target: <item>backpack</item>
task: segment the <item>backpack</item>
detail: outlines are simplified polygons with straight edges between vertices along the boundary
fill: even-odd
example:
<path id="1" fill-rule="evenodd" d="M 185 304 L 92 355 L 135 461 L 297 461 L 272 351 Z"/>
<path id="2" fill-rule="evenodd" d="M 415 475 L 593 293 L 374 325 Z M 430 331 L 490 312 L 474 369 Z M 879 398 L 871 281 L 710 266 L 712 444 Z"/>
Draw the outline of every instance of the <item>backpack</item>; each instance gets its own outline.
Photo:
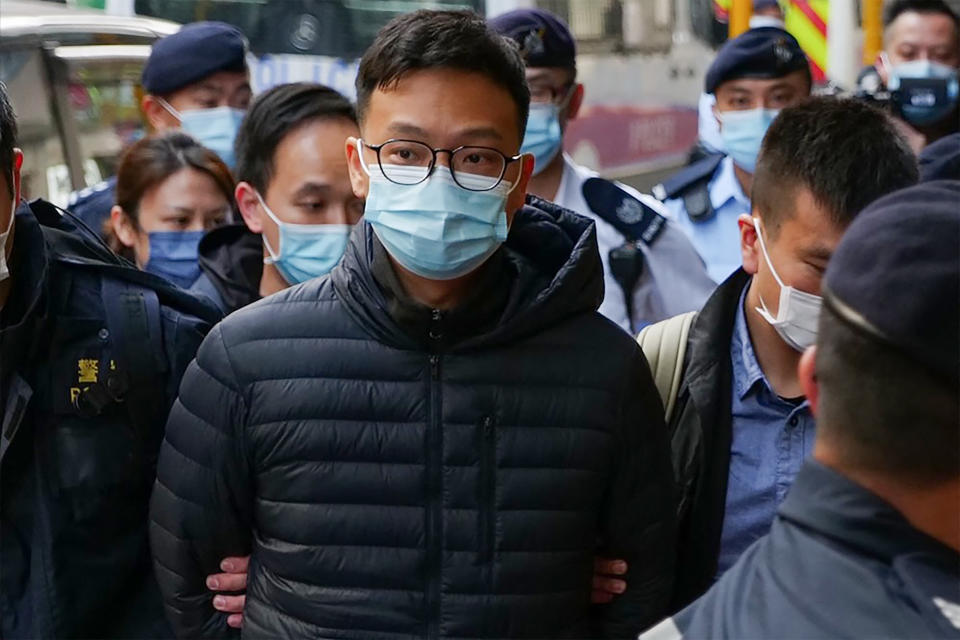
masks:
<path id="1" fill-rule="evenodd" d="M 637 340 L 647 360 L 665 410 L 665 422 L 669 424 L 675 407 L 683 372 L 689 332 L 697 313 L 694 310 L 645 327 L 640 331 Z"/>

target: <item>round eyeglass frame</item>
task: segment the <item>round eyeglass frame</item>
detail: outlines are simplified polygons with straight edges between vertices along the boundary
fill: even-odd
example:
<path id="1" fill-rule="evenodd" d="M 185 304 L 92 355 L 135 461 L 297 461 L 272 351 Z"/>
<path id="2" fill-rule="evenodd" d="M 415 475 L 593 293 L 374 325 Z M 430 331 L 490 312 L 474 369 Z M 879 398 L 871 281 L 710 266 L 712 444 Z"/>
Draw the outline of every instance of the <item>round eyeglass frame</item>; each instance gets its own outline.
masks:
<path id="1" fill-rule="evenodd" d="M 495 183 L 488 188 L 478 189 L 466 187 L 457 179 L 457 174 L 451 163 L 448 168 L 454 181 L 459 187 L 471 192 L 484 192 L 496 189 L 502 182 L 511 163 L 518 161 L 522 158 L 523 154 L 508 156 L 499 150 L 494 148 L 478 145 L 462 145 L 453 149 L 433 148 L 421 141 L 399 138 L 391 138 L 378 145 L 372 145 L 360 139 L 360 143 L 376 153 L 377 163 L 383 175 L 388 181 L 405 186 L 414 186 L 423 182 L 431 176 L 436 166 L 437 154 L 442 152 L 447 154 L 451 157 L 464 149 L 481 149 L 498 153 L 503 159 L 503 166 Z M 431 151 L 432 156 L 425 175 L 419 181 L 410 183 L 397 181 L 390 178 L 384 169 L 380 154 L 383 147 L 394 142 L 402 142 L 419 144 Z"/>

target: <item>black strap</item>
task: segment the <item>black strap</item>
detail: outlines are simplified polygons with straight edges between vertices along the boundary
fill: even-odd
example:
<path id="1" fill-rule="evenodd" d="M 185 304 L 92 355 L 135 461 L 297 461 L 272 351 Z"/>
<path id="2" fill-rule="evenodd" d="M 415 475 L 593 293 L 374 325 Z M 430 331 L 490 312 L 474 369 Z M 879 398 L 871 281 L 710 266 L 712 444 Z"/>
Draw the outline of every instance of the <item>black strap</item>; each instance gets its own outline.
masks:
<path id="1" fill-rule="evenodd" d="M 153 428 L 163 407 L 162 399 L 165 389 L 163 375 L 168 367 L 164 356 L 160 306 L 156 292 L 118 279 L 103 277 L 101 281 L 101 295 L 111 340 L 111 356 L 113 361 L 107 374 L 95 387 L 104 386 L 111 399 L 124 403 L 137 434 L 139 462 L 153 463 L 159 444 L 155 435 L 162 431 Z"/>

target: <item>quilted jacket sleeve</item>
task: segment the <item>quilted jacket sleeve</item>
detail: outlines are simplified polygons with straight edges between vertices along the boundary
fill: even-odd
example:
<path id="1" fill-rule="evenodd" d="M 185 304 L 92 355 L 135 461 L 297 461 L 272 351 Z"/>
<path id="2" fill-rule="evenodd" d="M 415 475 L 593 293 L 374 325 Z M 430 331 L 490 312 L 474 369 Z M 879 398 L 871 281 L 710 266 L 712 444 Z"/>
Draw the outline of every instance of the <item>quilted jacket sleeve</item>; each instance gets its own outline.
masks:
<path id="1" fill-rule="evenodd" d="M 624 559 L 628 562 L 627 591 L 611 603 L 598 606 L 603 638 L 635 638 L 639 632 L 658 622 L 666 616 L 674 578 L 676 526 L 674 484 L 669 445 L 660 399 L 643 356 L 638 353 L 625 391 L 619 446 L 611 485 L 604 508 L 603 538 L 599 556 Z"/>
<path id="2" fill-rule="evenodd" d="M 182 381 L 179 397 L 170 414 L 158 465 L 158 474 L 151 501 L 150 534 L 154 562 L 168 617 L 178 637 L 239 637 L 239 632 L 228 627 L 225 614 L 217 612 L 212 605 L 213 594 L 205 587 L 205 576 L 219 571 L 218 566 L 222 557 L 247 555 L 250 551 L 252 530 L 252 481 L 246 460 L 242 435 L 246 416 L 245 402 L 232 368 L 219 324 L 203 342 L 195 361 L 189 365 Z"/>

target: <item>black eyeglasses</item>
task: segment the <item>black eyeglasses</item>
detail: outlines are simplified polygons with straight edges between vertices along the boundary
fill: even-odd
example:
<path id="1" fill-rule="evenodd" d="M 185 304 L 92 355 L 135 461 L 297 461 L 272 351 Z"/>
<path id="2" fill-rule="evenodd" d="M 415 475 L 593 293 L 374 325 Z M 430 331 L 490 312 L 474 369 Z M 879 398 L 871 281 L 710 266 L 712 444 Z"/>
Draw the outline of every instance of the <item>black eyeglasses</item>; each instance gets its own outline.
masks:
<path id="1" fill-rule="evenodd" d="M 455 149 L 435 149 L 422 142 L 402 139 L 391 139 L 379 145 L 371 145 L 361 140 L 361 144 L 376 153 L 378 166 L 386 179 L 397 184 L 414 185 L 421 183 L 431 175 L 435 167 L 438 153 L 447 153 L 449 157 L 449 169 L 454 182 L 463 189 L 471 191 L 490 191 L 501 183 L 510 164 L 520 159 L 522 155 L 510 157 L 493 148 L 477 146 L 462 146 Z"/>

